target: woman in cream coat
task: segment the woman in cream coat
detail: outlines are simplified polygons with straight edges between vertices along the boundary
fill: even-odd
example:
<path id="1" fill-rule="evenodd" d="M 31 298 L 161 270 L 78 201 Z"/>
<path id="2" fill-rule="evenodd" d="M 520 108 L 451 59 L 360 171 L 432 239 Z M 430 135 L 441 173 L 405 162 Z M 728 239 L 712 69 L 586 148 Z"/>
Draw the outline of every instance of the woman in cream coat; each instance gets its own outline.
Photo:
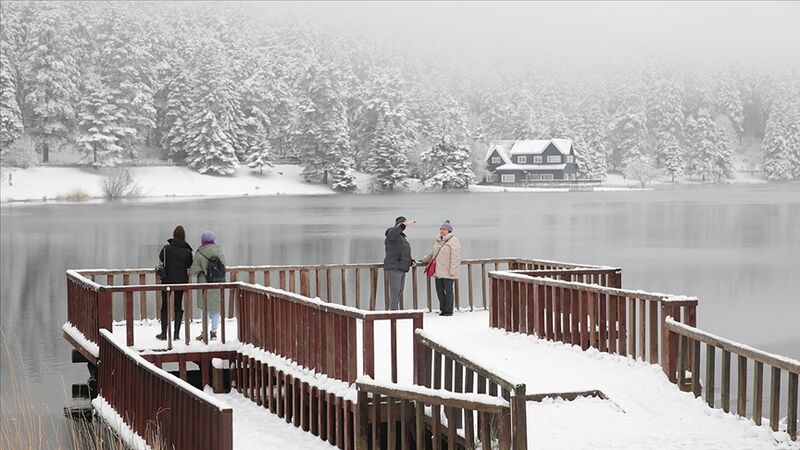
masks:
<path id="1" fill-rule="evenodd" d="M 461 245 L 459 239 L 453 235 L 453 227 L 448 219 L 441 226 L 439 230 L 439 236 L 434 242 L 431 252 L 422 259 L 421 263 L 427 263 L 435 258 L 436 264 L 434 277 L 437 295 L 439 300 L 440 312 L 440 316 L 452 316 L 454 304 L 454 284 L 457 280 L 461 261 Z"/>

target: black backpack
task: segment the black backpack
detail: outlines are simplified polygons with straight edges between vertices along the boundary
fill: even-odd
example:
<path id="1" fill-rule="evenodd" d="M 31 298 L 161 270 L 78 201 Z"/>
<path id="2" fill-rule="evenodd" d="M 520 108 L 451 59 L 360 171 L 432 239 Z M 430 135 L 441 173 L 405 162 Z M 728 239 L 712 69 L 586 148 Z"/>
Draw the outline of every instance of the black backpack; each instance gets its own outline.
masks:
<path id="1" fill-rule="evenodd" d="M 198 254 L 202 255 L 208 262 L 207 267 L 205 273 L 206 281 L 211 283 L 216 282 L 226 282 L 226 269 L 224 263 L 216 256 L 209 258 L 198 251 Z"/>

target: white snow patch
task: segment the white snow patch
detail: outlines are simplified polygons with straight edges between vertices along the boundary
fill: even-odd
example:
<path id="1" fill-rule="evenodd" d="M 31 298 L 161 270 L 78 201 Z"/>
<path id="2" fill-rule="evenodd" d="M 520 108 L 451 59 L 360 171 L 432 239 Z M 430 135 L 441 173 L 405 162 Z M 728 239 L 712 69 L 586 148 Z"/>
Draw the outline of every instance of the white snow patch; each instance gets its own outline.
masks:
<path id="1" fill-rule="evenodd" d="M 63 331 L 69 335 L 76 343 L 88 351 L 96 358 L 99 356 L 99 345 L 96 343 L 90 340 L 79 330 L 75 326 L 69 322 L 66 322 L 62 327 Z"/>
<path id="2" fill-rule="evenodd" d="M 291 449 L 304 450 L 314 450 L 319 449 L 330 450 L 336 448 L 318 437 L 293 426 L 256 403 L 235 391 L 228 394 L 212 394 L 209 387 L 206 392 L 233 407 L 233 450 Z"/>
<path id="3" fill-rule="evenodd" d="M 332 190 L 324 185 L 305 182 L 301 176 L 302 167 L 295 165 L 276 165 L 261 176 L 249 170 L 241 169 L 233 175 L 227 176 L 204 175 L 186 167 L 171 166 L 133 167 L 129 168 L 131 175 L 140 188 L 142 198 L 182 198 L 205 197 L 282 195 L 312 195 L 333 194 Z M 52 200 L 76 190 L 84 191 L 90 198 L 102 198 L 103 194 L 100 185 L 105 172 L 86 167 L 33 167 L 28 169 L 15 169 L 11 186 L 4 178 L 0 198 L 1 202 Z"/>

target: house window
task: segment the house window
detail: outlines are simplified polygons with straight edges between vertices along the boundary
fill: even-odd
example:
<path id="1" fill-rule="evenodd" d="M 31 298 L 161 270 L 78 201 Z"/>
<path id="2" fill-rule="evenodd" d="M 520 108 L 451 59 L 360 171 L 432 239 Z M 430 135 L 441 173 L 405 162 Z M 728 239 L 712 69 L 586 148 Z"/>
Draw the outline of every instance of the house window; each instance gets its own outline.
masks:
<path id="1" fill-rule="evenodd" d="M 567 155 L 566 158 L 566 162 L 569 163 L 573 163 L 574 161 L 574 156 L 572 155 Z"/>
<path id="2" fill-rule="evenodd" d="M 501 177 L 501 182 L 506 183 L 514 183 L 515 181 L 515 175 L 513 174 L 502 174 Z"/>
<path id="3" fill-rule="evenodd" d="M 542 156 L 534 156 L 533 159 L 533 163 L 536 164 L 541 164 L 542 162 Z"/>
<path id="4" fill-rule="evenodd" d="M 554 175 L 552 174 L 541 174 L 541 180 L 545 181 L 549 181 L 554 180 Z"/>
<path id="5" fill-rule="evenodd" d="M 497 156 L 492 156 L 491 161 L 492 164 L 500 164 L 501 162 L 501 157 Z"/>
<path id="6" fill-rule="evenodd" d="M 547 163 L 560 163 L 561 161 L 561 156 L 559 155 L 548 155 L 547 158 Z"/>
<path id="7" fill-rule="evenodd" d="M 518 158 L 518 162 L 519 164 L 523 164 L 527 163 L 527 157 L 525 156 L 519 156 Z"/>
<path id="8" fill-rule="evenodd" d="M 536 173 L 529 173 L 527 176 L 527 180 L 530 181 L 539 181 L 540 179 L 540 174 Z"/>

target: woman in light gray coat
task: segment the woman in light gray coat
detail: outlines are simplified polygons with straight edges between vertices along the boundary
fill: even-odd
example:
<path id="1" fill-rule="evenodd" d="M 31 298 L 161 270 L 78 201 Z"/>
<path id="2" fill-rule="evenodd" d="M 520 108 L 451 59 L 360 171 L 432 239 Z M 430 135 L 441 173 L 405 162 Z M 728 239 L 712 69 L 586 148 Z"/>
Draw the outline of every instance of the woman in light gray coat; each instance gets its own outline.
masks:
<path id="1" fill-rule="evenodd" d="M 197 282 L 201 283 L 214 282 L 208 280 L 207 276 L 208 272 L 209 262 L 214 259 L 218 259 L 225 265 L 225 258 L 221 246 L 215 243 L 215 236 L 213 232 L 209 231 L 202 232 L 201 241 L 202 245 L 198 248 L 193 259 L 193 263 L 189 269 L 189 274 L 197 277 Z M 221 292 L 217 289 L 211 289 L 207 291 L 207 309 L 211 322 L 210 339 L 216 339 L 217 335 L 217 330 L 221 319 L 220 314 Z M 196 339 L 202 340 L 202 335 Z"/>
<path id="2" fill-rule="evenodd" d="M 461 262 L 461 245 L 459 239 L 453 235 L 453 227 L 448 219 L 441 226 L 439 230 L 439 236 L 434 242 L 431 251 L 422 259 L 421 263 L 427 263 L 435 259 L 436 264 L 434 273 L 436 290 L 439 303 L 441 316 L 452 316 L 454 305 L 454 284 L 458 278 L 458 274 Z"/>

